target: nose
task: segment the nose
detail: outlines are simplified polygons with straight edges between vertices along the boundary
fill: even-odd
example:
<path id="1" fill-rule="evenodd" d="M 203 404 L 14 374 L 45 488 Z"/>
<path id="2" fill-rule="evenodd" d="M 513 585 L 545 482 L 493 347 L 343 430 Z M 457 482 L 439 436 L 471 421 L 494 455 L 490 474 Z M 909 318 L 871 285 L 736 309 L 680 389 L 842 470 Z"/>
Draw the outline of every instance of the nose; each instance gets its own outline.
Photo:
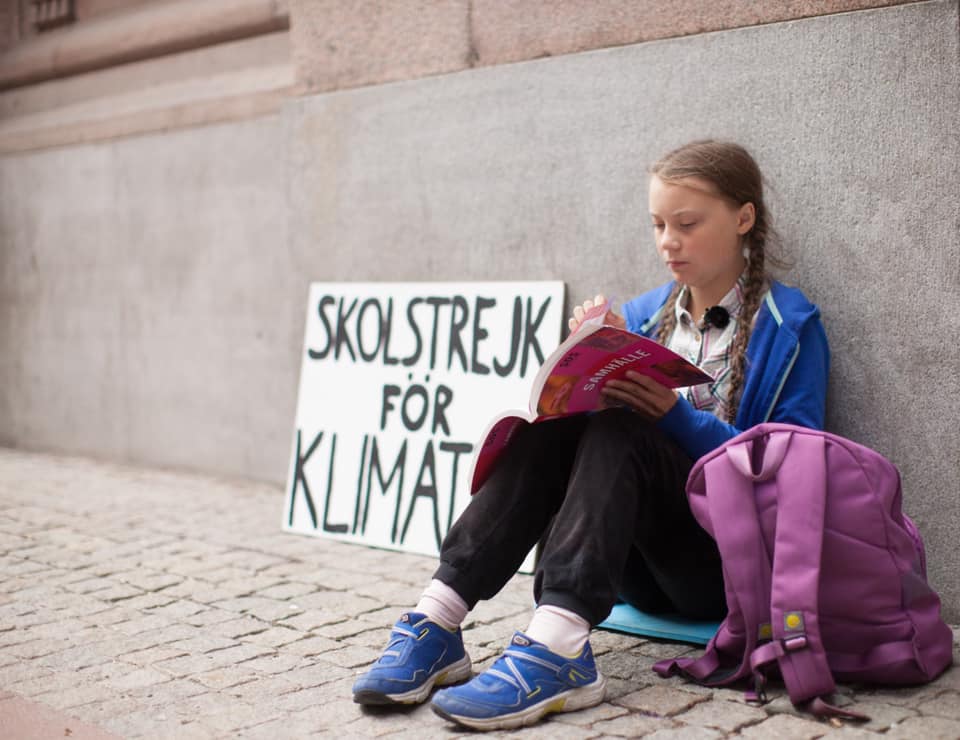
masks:
<path id="1" fill-rule="evenodd" d="M 661 249 L 673 251 L 680 247 L 679 239 L 676 231 L 671 229 L 666 225 L 661 233 L 660 244 Z"/>

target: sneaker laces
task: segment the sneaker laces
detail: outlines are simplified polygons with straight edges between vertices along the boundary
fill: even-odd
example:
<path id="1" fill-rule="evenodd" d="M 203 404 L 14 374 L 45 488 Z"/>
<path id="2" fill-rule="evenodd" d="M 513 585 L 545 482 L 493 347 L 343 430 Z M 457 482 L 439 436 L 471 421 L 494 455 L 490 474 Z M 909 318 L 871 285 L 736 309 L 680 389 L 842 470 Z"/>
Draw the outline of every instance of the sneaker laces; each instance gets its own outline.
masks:
<path id="1" fill-rule="evenodd" d="M 559 666 L 550 662 L 524 652 L 507 649 L 501 657 L 485 673 L 496 677 L 529 694 L 533 690 L 524 678 L 514 659 L 526 662 L 546 668 L 556 673 L 559 671 Z M 502 664 L 509 670 L 509 674 L 497 668 Z"/>
<path id="2" fill-rule="evenodd" d="M 398 649 L 407 639 L 419 639 L 419 635 L 412 630 L 401 625 L 395 625 L 392 631 L 389 643 L 377 662 L 382 663 L 385 658 L 397 658 L 402 654 L 402 650 Z"/>

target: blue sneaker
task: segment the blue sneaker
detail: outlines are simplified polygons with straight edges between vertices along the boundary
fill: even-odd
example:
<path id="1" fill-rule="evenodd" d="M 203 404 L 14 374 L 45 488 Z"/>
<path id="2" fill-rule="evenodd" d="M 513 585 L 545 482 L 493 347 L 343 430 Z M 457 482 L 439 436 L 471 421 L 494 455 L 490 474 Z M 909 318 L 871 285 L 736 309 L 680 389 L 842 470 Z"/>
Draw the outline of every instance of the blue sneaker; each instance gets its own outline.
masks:
<path id="1" fill-rule="evenodd" d="M 515 728 L 534 723 L 549 713 L 572 711 L 593 706 L 603 701 L 606 679 L 597 671 L 589 641 L 585 645 L 578 656 L 567 657 L 551 652 L 546 646 L 517 632 L 506 650 L 490 667 L 466 684 L 438 692 L 432 700 L 432 709 L 441 717 L 470 728 L 484 730 Z"/>
<path id="2" fill-rule="evenodd" d="M 461 631 L 452 632 L 429 620 L 424 614 L 409 612 L 402 615 L 393 627 L 388 644 L 380 658 L 353 685 L 353 702 L 366 705 L 411 704 L 423 702 L 429 695 L 434 685 L 443 685 L 466 680 L 472 673 L 471 661 L 464 648 Z"/>

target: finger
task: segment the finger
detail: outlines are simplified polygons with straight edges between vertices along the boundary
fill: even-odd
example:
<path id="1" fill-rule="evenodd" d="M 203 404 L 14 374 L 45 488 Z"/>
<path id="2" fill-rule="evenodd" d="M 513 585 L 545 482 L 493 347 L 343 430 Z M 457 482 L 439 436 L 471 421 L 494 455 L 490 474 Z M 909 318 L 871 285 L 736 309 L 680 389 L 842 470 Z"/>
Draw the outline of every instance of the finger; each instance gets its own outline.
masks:
<path id="1" fill-rule="evenodd" d="M 606 399 L 614 401 L 617 405 L 625 405 L 631 408 L 634 408 L 634 398 L 628 393 L 620 389 L 612 387 L 609 384 L 604 386 L 600 394 Z"/>
<path id="2" fill-rule="evenodd" d="M 630 370 L 625 373 L 625 376 L 632 382 L 646 390 L 654 391 L 658 388 L 666 388 L 663 385 L 649 376 L 638 372 Z"/>
<path id="3" fill-rule="evenodd" d="M 611 379 L 604 384 L 603 389 L 611 388 L 626 395 L 637 403 L 642 404 L 650 402 L 656 398 L 658 385 L 653 381 L 653 387 L 649 387 L 641 382 L 636 382 L 630 379 Z"/>
<path id="4" fill-rule="evenodd" d="M 594 299 L 594 305 L 602 305 L 607 302 L 603 294 L 597 294 Z"/>
<path id="5" fill-rule="evenodd" d="M 650 394 L 645 388 L 631 381 L 630 380 L 611 380 L 606 382 L 603 387 L 603 390 L 610 389 L 621 394 L 623 394 L 631 399 L 640 401 Z"/>
<path id="6" fill-rule="evenodd" d="M 611 379 L 604 384 L 602 390 L 613 389 L 632 395 L 636 395 L 638 388 L 637 384 L 629 380 L 617 379 Z"/>
<path id="7" fill-rule="evenodd" d="M 629 381 L 633 387 L 633 392 L 636 397 L 650 403 L 655 410 L 667 410 L 663 406 L 672 404 L 677 394 L 670 388 L 647 376 L 632 371 L 627 374 L 636 377 Z"/>
<path id="8" fill-rule="evenodd" d="M 580 322 L 576 319 L 571 317 L 568 321 L 568 326 L 571 331 L 573 331 L 579 326 Z"/>
<path id="9" fill-rule="evenodd" d="M 584 316 L 585 312 L 582 306 L 578 306 L 574 308 L 573 313 L 574 317 L 578 322 L 582 320 Z"/>
<path id="10" fill-rule="evenodd" d="M 635 387 L 628 383 L 623 383 L 619 381 L 610 381 L 605 384 L 601 390 L 602 394 L 610 396 L 622 401 L 626 402 L 632 406 L 643 403 L 643 398 L 635 392 Z"/>
<path id="11" fill-rule="evenodd" d="M 646 418 L 652 418 L 654 414 L 653 406 L 647 401 L 630 393 L 617 388 L 612 387 L 607 383 L 602 392 L 604 398 L 610 400 L 613 404 L 628 408 L 640 415 Z"/>

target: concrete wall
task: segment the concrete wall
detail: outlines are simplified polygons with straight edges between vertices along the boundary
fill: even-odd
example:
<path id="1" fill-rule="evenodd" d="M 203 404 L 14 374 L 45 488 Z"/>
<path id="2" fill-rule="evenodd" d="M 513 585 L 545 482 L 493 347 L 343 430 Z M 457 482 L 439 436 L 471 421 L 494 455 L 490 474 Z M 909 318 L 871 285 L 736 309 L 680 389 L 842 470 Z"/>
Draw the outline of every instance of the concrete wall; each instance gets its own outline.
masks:
<path id="1" fill-rule="evenodd" d="M 281 480 L 287 467 L 306 287 L 310 280 L 559 278 L 567 281 L 574 301 L 602 288 L 624 299 L 663 280 L 646 226 L 644 169 L 664 149 L 705 134 L 735 138 L 751 146 L 774 186 L 773 209 L 797 265 L 789 277 L 822 306 L 835 353 L 829 426 L 889 454 L 903 469 L 907 510 L 916 516 L 930 548 L 932 575 L 954 620 L 960 617 L 959 556 L 953 545 L 960 532 L 960 436 L 954 423 L 960 412 L 960 348 L 943 326 L 960 308 L 960 193 L 957 182 L 960 71 L 957 0 L 911 4 L 665 40 L 289 100 L 279 112 L 260 119 L 3 157 L 0 173 L 0 445 L 44 448 Z"/>
<path id="2" fill-rule="evenodd" d="M 796 265 L 788 280 L 802 286 L 822 307 L 835 354 L 830 393 L 829 428 L 880 449 L 901 466 L 907 510 L 917 519 L 932 551 L 933 578 L 957 617 L 960 612 L 960 559 L 953 545 L 960 534 L 960 431 L 960 350 L 945 323 L 960 312 L 960 190 L 956 170 L 960 155 L 956 121 L 960 120 L 957 2 L 933 2 L 670 40 L 303 99 L 289 104 L 291 167 L 290 235 L 294 253 L 306 256 L 309 274 L 322 279 L 472 279 L 555 278 L 566 280 L 577 302 L 600 288 L 625 299 L 664 280 L 646 223 L 644 170 L 660 152 L 698 136 L 732 137 L 750 145 L 771 181 L 774 212 Z"/>
<path id="3" fill-rule="evenodd" d="M 283 478 L 290 439 L 306 278 L 287 258 L 288 245 L 284 143 L 279 119 L 275 116 L 244 122 L 3 158 L 0 169 L 0 446 L 52 449 L 132 461 L 245 475 L 277 481 Z"/>

